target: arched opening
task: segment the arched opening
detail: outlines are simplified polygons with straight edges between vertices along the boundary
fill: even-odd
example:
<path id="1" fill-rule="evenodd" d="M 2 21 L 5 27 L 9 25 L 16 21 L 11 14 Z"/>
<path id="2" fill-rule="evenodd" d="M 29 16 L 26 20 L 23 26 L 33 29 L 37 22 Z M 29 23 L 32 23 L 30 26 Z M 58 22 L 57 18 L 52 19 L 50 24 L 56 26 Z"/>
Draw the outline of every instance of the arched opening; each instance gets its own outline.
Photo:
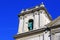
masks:
<path id="1" fill-rule="evenodd" d="M 33 30 L 33 19 L 30 19 L 28 22 L 28 28 L 29 30 Z"/>

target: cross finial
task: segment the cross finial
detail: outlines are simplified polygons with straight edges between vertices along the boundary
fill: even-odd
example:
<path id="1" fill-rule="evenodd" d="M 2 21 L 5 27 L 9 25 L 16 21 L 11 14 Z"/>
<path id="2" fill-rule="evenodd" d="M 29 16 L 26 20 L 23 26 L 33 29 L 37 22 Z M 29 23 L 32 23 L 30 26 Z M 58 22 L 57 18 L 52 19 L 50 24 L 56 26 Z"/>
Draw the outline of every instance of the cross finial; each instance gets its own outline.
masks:
<path id="1" fill-rule="evenodd" d="M 43 1 L 40 6 L 40 7 L 44 7 Z"/>
<path id="2" fill-rule="evenodd" d="M 44 2 L 40 3 L 43 4 L 43 3 Z"/>

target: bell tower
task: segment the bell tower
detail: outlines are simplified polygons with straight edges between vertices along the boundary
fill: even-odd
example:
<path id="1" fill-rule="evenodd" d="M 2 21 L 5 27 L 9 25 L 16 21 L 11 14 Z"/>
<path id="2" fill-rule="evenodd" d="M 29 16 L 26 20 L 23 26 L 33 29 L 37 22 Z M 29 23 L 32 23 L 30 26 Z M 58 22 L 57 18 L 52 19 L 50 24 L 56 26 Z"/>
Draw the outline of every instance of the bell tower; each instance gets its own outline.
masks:
<path id="1" fill-rule="evenodd" d="M 19 17 L 19 23 L 18 34 L 19 34 L 31 31 L 43 28 L 47 27 L 44 25 L 47 25 L 49 22 L 50 24 L 51 18 L 46 9 L 43 3 L 42 2 L 40 6 L 37 6 L 31 9 L 22 10 L 20 14 L 18 15 Z"/>

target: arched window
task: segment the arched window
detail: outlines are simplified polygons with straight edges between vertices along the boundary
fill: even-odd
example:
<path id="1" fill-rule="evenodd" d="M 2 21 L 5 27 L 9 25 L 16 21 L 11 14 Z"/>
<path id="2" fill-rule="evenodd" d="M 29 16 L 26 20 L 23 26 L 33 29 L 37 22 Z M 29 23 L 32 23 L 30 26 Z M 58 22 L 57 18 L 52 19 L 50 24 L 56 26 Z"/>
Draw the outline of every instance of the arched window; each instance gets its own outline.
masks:
<path id="1" fill-rule="evenodd" d="M 33 19 L 30 19 L 28 22 L 28 28 L 29 30 L 33 30 Z"/>

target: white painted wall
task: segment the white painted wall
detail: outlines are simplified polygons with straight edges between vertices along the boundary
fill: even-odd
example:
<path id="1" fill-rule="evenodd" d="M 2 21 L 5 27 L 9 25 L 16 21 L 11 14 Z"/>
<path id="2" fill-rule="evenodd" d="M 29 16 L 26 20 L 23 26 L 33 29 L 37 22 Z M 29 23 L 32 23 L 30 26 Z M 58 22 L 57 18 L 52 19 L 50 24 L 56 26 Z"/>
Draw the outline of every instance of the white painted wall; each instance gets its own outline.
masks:
<path id="1" fill-rule="evenodd" d="M 25 16 L 27 17 L 25 18 L 24 19 L 24 32 L 30 31 L 28 29 L 28 22 L 31 18 L 32 19 L 34 20 L 33 13 L 28 14 L 24 15 Z"/>
<path id="2" fill-rule="evenodd" d="M 19 20 L 20 21 L 19 24 L 18 34 L 30 31 L 28 29 L 28 23 L 29 19 L 33 19 L 34 21 L 33 13 L 29 13 L 31 14 L 26 14 L 26 15 L 20 17 Z M 20 18 L 22 17 L 22 19 Z"/>
<path id="3" fill-rule="evenodd" d="M 24 29 L 23 31 L 23 24 L 24 20 L 22 19 L 25 17 L 21 16 L 20 15 L 19 22 L 18 33 L 16 34 L 23 33 Z"/>
<path id="4" fill-rule="evenodd" d="M 35 14 L 34 19 L 34 30 L 39 29 L 39 18 L 38 11 L 36 11 L 35 13 L 34 11 L 34 16 Z"/>
<path id="5" fill-rule="evenodd" d="M 28 29 L 28 21 L 31 19 L 35 20 L 34 21 L 34 25 L 33 30 L 40 29 L 46 27 L 45 25 L 49 23 L 50 21 L 48 17 L 49 16 L 45 14 L 47 13 L 43 10 L 39 10 L 41 11 L 37 11 L 33 13 L 27 14 L 23 16 L 22 17 L 21 15 L 22 19 L 18 18 L 20 19 L 19 25 L 19 29 L 18 33 L 22 33 L 30 31 Z M 23 18 L 24 16 L 24 20 Z M 33 17 L 33 15 L 34 15 L 34 16 Z"/>
<path id="6" fill-rule="evenodd" d="M 57 33 L 52 36 L 53 37 L 52 40 L 60 40 L 60 33 Z"/>
<path id="7" fill-rule="evenodd" d="M 44 10 L 41 10 L 39 12 L 40 13 L 40 28 L 44 28 L 46 24 L 50 23 L 51 22 L 51 20 L 49 20 L 48 15 L 46 15 L 46 12 Z M 42 12 L 41 11 L 42 11 Z M 41 12 L 41 13 L 40 12 Z"/>
<path id="8" fill-rule="evenodd" d="M 44 32 L 44 40 L 50 40 L 50 36 L 48 35 L 50 35 L 50 31 L 46 31 L 48 32 Z"/>

